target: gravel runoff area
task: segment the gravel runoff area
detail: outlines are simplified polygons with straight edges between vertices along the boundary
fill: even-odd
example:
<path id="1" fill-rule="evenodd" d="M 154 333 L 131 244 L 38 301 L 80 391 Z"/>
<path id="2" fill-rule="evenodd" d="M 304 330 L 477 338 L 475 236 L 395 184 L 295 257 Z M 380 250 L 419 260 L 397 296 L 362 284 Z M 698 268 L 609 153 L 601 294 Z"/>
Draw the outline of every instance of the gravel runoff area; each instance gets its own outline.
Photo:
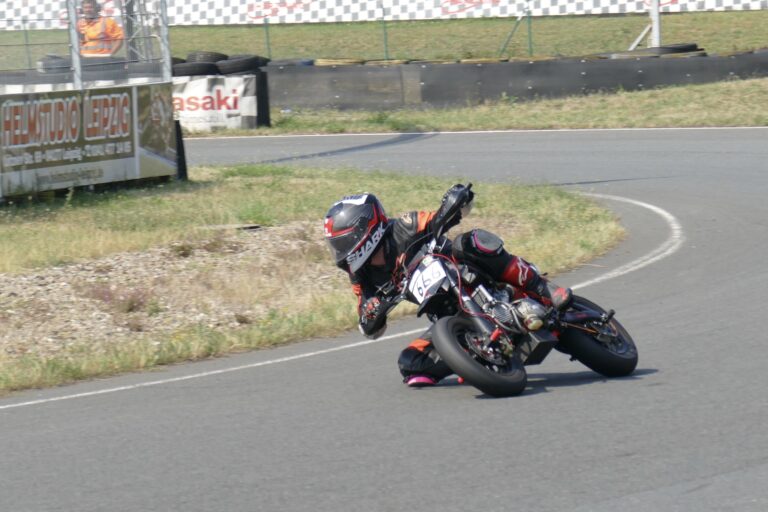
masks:
<path id="1" fill-rule="evenodd" d="M 332 264 L 323 240 L 322 227 L 316 222 L 297 222 L 278 227 L 216 232 L 209 239 L 192 243 L 179 243 L 139 252 L 122 253 L 107 257 L 18 274 L 0 274 L 0 363 L 27 354 L 47 357 L 62 353 L 69 347 L 86 344 L 123 343 L 143 338 L 158 339 L 186 326 L 199 325 L 224 329 L 235 329 L 249 324 L 268 312 L 264 303 L 275 310 L 312 299 L 309 290 L 320 293 L 343 286 L 347 278 Z M 289 269 L 284 263 L 291 257 L 304 261 L 301 272 L 292 272 L 290 276 L 291 288 L 284 287 Z M 266 300 L 256 304 L 252 292 L 257 289 Z"/>

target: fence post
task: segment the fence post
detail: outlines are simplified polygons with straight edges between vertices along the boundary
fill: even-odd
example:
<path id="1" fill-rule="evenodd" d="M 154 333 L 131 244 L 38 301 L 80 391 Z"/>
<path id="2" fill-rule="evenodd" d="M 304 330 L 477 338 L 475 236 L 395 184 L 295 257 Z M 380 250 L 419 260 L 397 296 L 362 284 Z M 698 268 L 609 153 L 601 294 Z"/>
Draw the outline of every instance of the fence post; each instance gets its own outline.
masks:
<path id="1" fill-rule="evenodd" d="M 167 4 L 166 0 L 160 0 L 160 16 L 161 20 L 160 25 L 160 38 L 162 62 L 162 80 L 168 82 L 172 81 L 172 63 L 169 45 L 168 20 L 167 15 Z"/>
<path id="2" fill-rule="evenodd" d="M 25 50 L 27 62 L 27 69 L 33 69 L 32 64 L 30 50 L 29 38 L 28 31 L 27 22 L 27 18 L 23 16 L 22 20 L 24 36 L 25 46 Z"/>
<path id="3" fill-rule="evenodd" d="M 379 6 L 382 12 L 381 22 L 382 30 L 383 41 L 384 51 L 384 56 L 386 60 L 390 59 L 389 53 L 388 42 L 388 36 L 386 18 L 386 12 L 383 5 L 383 2 L 379 1 Z"/>
<path id="4" fill-rule="evenodd" d="M 80 37 L 77 29 L 78 17 L 75 5 L 75 0 L 67 0 L 66 4 L 67 6 L 69 26 L 70 52 L 71 59 L 73 70 L 73 80 L 75 89 L 83 90 L 81 61 L 80 54 Z"/>
<path id="5" fill-rule="evenodd" d="M 530 4 L 528 1 L 526 5 L 527 15 L 528 42 L 528 47 L 529 57 L 533 57 L 533 47 L 532 24 L 532 17 L 530 8 Z"/>
<path id="6" fill-rule="evenodd" d="M 651 33 L 651 47 L 661 47 L 661 34 L 660 11 L 660 4 L 659 0 L 651 0 L 650 11 L 651 24 L 652 28 Z"/>

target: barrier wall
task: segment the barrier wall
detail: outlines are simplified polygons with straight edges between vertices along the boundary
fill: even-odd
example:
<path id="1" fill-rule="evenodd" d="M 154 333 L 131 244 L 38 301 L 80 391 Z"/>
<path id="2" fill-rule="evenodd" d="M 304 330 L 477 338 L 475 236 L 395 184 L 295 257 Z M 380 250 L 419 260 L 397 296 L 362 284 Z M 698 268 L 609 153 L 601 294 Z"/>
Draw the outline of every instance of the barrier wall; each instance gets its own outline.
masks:
<path id="1" fill-rule="evenodd" d="M 175 129 L 171 104 L 171 83 L 160 83 L 128 87 L 109 87 L 82 91 L 75 90 L 0 96 L 0 198 L 57 189 L 162 176 L 176 175 L 176 150 Z"/>
<path id="2" fill-rule="evenodd" d="M 516 0 L 261 0 L 167 0 L 169 25 L 197 25 L 314 23 L 373 21 L 392 21 L 498 17 L 516 17 L 530 10 L 532 16 L 625 14 L 648 12 L 650 0 L 587 0 L 579 1 L 549 0 L 533 0 L 529 2 Z M 62 28 L 66 27 L 66 10 L 64 0 L 6 0 L 0 3 L 0 30 Z M 768 0 L 661 0 L 662 12 L 724 11 L 731 10 L 753 10 L 768 9 Z M 103 4 L 107 13 L 112 16 L 119 16 L 125 0 L 106 0 Z M 157 9 L 151 0 L 146 0 L 148 10 L 153 13 Z"/>
<path id="3" fill-rule="evenodd" d="M 328 67 L 296 66 L 267 66 L 271 107 L 285 109 L 308 108 L 360 109 L 386 109 L 404 107 L 427 107 L 462 106 L 498 101 L 507 98 L 531 99 L 539 97 L 554 97 L 620 89 L 632 91 L 667 85 L 706 83 L 729 79 L 768 76 L 768 49 L 731 56 L 671 56 L 658 58 L 598 59 L 593 58 L 471 64 L 409 64 L 393 66 L 370 66 L 364 65 Z"/>

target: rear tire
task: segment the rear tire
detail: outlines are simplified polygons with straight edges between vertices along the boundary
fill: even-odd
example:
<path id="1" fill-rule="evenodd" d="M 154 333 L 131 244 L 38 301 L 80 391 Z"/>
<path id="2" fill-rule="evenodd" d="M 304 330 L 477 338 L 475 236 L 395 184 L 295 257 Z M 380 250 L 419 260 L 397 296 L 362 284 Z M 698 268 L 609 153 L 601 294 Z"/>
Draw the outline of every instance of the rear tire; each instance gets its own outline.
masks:
<path id="1" fill-rule="evenodd" d="M 571 355 L 577 360 L 594 371 L 606 377 L 621 377 L 629 375 L 635 370 L 638 362 L 638 353 L 633 339 L 622 325 L 614 318 L 610 323 L 616 333 L 615 339 L 609 343 L 605 343 L 596 339 L 586 332 L 576 328 L 566 328 L 560 336 L 560 350 Z M 577 310 L 583 308 L 605 313 L 604 309 L 598 305 L 582 297 L 574 296 L 571 308 Z"/>
<path id="2" fill-rule="evenodd" d="M 454 373 L 465 379 L 469 383 L 486 394 L 497 397 L 518 395 L 524 391 L 527 381 L 527 375 L 522 363 L 517 357 L 510 358 L 505 366 L 493 368 L 491 364 L 483 364 L 474 357 L 466 347 L 465 333 L 477 331 L 471 320 L 463 317 L 444 317 L 435 324 L 433 330 L 433 343 L 438 353 Z"/>

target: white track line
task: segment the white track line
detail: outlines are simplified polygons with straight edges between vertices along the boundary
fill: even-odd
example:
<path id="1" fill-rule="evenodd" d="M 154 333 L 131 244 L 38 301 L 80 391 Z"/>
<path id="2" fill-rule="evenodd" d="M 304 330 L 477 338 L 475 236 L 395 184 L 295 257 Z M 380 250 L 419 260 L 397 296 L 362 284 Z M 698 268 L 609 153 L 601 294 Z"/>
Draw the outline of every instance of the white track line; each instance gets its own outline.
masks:
<path id="1" fill-rule="evenodd" d="M 0 406 L 0 410 L 4 410 L 101 395 L 156 386 L 228 373 L 307 358 L 358 347 L 423 332 L 422 328 L 381 337 L 375 340 L 365 340 L 332 348 L 239 366 L 189 375 L 181 377 L 152 381 L 94 391 L 5 405 Z M 574 285 L 573 289 L 582 288 L 620 276 L 639 269 L 656 262 L 672 254 L 680 248 L 684 239 L 681 226 L 674 216 L 659 207 L 646 203 L 618 196 L 595 194 L 584 194 L 593 197 L 628 203 L 648 209 L 664 218 L 671 230 L 670 236 L 663 244 L 646 255 L 594 279 Z"/>
<path id="2" fill-rule="evenodd" d="M 323 350 L 311 352 L 245 365 L 204 372 L 185 376 L 105 389 L 97 391 L 87 392 L 52 398 L 43 399 L 0 406 L 0 410 L 36 405 L 47 403 L 100 395 L 161 385 L 233 372 L 307 358 L 366 345 L 417 333 L 422 333 L 424 328 L 408 331 L 382 337 L 375 340 L 366 340 Z"/>
<path id="3" fill-rule="evenodd" d="M 656 206 L 643 202 L 619 196 L 583 193 L 584 195 L 601 199 L 605 199 L 632 204 L 648 209 L 662 217 L 667 223 L 671 231 L 669 236 L 664 243 L 649 253 L 598 277 L 572 286 L 572 289 L 579 289 L 624 275 L 654 263 L 673 254 L 681 247 L 685 239 L 681 225 L 672 214 Z"/>

